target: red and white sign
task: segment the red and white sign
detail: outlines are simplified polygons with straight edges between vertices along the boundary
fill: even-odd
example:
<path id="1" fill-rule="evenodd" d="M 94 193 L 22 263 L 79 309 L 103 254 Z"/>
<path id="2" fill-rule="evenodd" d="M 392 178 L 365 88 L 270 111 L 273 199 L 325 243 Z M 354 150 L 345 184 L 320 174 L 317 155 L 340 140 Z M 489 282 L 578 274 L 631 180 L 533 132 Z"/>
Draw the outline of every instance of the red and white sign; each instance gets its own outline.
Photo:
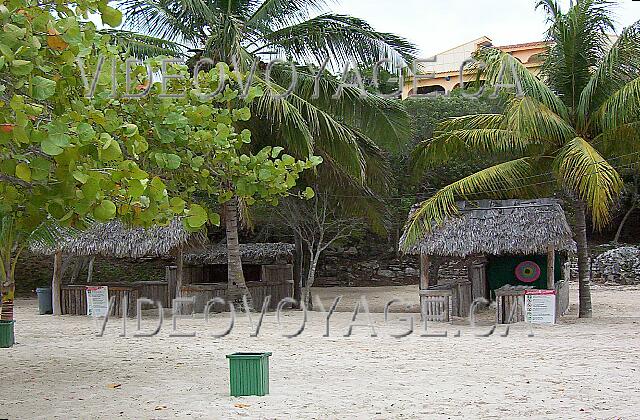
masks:
<path id="1" fill-rule="evenodd" d="M 555 324 L 556 300 L 556 292 L 553 290 L 527 290 L 525 293 L 525 321 L 534 324 L 544 324 L 551 325 Z"/>

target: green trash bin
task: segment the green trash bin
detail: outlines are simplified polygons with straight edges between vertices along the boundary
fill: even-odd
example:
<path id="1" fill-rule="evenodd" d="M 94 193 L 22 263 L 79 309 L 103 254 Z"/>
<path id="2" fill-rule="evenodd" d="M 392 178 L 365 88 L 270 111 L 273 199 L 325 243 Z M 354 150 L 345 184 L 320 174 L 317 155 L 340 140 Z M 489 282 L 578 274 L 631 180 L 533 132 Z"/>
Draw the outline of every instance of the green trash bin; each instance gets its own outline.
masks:
<path id="1" fill-rule="evenodd" d="M 272 353 L 238 353 L 230 354 L 226 356 L 229 360 L 230 374 L 230 392 L 231 396 L 263 396 L 269 394 L 269 358 Z"/>
<path id="2" fill-rule="evenodd" d="M 15 320 L 8 321 L 4 320 L 0 320 L 0 348 L 7 348 L 12 347 L 15 342 L 14 330 L 14 326 Z"/>

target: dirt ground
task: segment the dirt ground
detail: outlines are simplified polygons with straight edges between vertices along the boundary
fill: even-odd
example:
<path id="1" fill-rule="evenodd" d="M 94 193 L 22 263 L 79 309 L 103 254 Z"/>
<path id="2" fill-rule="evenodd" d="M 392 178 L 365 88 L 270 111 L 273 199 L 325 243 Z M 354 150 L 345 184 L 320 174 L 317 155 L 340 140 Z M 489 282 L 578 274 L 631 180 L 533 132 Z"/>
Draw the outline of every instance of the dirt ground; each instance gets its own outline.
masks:
<path id="1" fill-rule="evenodd" d="M 371 311 L 380 310 L 388 299 L 402 298 L 417 308 L 417 286 L 356 289 L 324 289 L 314 291 L 329 308 L 332 296 L 344 295 L 337 312 L 330 317 L 330 337 L 323 337 L 326 327 L 323 313 L 310 312 L 305 330 L 298 338 L 283 338 L 282 334 L 296 330 L 302 319 L 301 311 L 284 312 L 279 327 L 275 313 L 266 314 L 258 337 L 250 337 L 251 330 L 246 314 L 238 314 L 232 334 L 218 340 L 210 335 L 227 327 L 230 314 L 215 314 L 208 324 L 202 317 L 177 320 L 180 332 L 195 332 L 197 337 L 170 337 L 172 326 L 168 312 L 159 335 L 150 338 L 134 337 L 136 320 L 127 320 L 127 337 L 120 337 L 123 320 L 110 320 L 102 337 L 96 337 L 97 325 L 92 318 L 79 316 L 38 316 L 35 300 L 17 301 L 16 345 L 10 349 L 1 349 L 0 418 L 262 418 L 266 419 L 421 418 L 640 418 L 640 287 L 593 287 L 594 319 L 577 320 L 577 292 L 573 287 L 571 312 L 556 326 L 535 326 L 531 338 L 527 324 L 514 325 L 507 337 L 500 336 L 504 327 L 485 339 L 474 335 L 489 330 L 490 309 L 483 312 L 483 325 L 473 329 L 459 319 L 453 324 L 429 326 L 432 333 L 448 331 L 448 338 L 420 337 L 419 314 L 392 313 L 386 326 L 382 313 L 371 314 L 378 337 L 371 337 L 371 327 L 355 326 L 351 337 L 344 337 L 351 320 L 351 313 L 360 295 L 366 295 Z M 226 353 L 271 351 L 271 394 L 264 397 L 230 397 Z M 400 340 L 389 335 L 407 328 L 398 318 L 416 317 L 416 333 Z M 142 331 L 152 331 L 157 320 L 147 312 L 142 323 Z M 362 313 L 356 321 L 362 325 L 367 319 Z"/>

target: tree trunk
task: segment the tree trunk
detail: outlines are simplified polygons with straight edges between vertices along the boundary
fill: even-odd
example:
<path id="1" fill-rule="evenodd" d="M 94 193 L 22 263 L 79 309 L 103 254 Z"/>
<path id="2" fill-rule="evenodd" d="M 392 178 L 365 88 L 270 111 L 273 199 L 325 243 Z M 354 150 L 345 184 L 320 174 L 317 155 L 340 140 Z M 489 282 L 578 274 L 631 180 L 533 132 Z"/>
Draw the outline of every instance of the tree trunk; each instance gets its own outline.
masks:
<path id="1" fill-rule="evenodd" d="M 62 251 L 56 251 L 54 259 L 54 267 L 52 283 L 52 301 L 53 315 L 58 316 L 62 315 L 61 310 L 61 296 L 62 270 Z"/>
<path id="2" fill-rule="evenodd" d="M 592 318 L 592 306 L 590 286 L 589 257 L 586 229 L 586 206 L 584 202 L 577 200 L 575 204 L 575 211 L 576 225 L 574 234 L 577 245 L 578 261 L 579 287 L 579 318 Z"/>
<path id="3" fill-rule="evenodd" d="M 10 264 L 6 264 L 8 268 L 5 269 L 5 273 L 3 283 L 1 288 L 2 296 L 2 306 L 0 312 L 0 320 L 10 321 L 14 319 L 13 303 L 15 292 L 15 283 L 11 273 Z"/>
<path id="4" fill-rule="evenodd" d="M 305 302 L 306 298 L 307 309 L 312 310 L 312 302 L 309 301 L 310 297 L 306 296 L 305 292 L 309 279 L 309 274 L 312 262 L 309 251 L 309 248 L 307 244 L 303 242 L 303 248 L 302 263 L 301 261 L 302 266 L 301 279 L 300 278 L 301 284 L 300 286 L 301 290 L 301 302 Z"/>
<path id="5" fill-rule="evenodd" d="M 313 305 L 311 297 L 311 290 L 310 290 L 313 285 L 315 278 L 315 274 L 319 257 L 319 252 L 311 259 L 310 257 L 310 264 L 306 283 L 304 287 L 302 297 L 302 301 L 306 304 L 308 309 L 313 310 Z"/>
<path id="6" fill-rule="evenodd" d="M 301 308 L 303 283 L 304 283 L 304 269 L 303 265 L 304 257 L 303 241 L 298 233 L 294 232 L 295 244 L 294 264 L 293 271 L 294 282 L 293 287 L 293 297 L 298 303 L 297 308 Z"/>
<path id="7" fill-rule="evenodd" d="M 234 305 L 241 305 L 243 295 L 246 295 L 249 306 L 253 310 L 253 304 L 251 295 L 246 285 L 242 267 L 241 255 L 239 247 L 238 226 L 238 198 L 234 197 L 224 204 L 224 216 L 225 220 L 228 262 L 228 279 L 227 300 L 234 302 Z"/>
<path id="8" fill-rule="evenodd" d="M 633 212 L 636 208 L 635 202 L 627 212 L 621 222 L 618 228 L 614 239 L 614 243 L 619 243 L 619 240 L 624 227 L 628 219 Z"/>

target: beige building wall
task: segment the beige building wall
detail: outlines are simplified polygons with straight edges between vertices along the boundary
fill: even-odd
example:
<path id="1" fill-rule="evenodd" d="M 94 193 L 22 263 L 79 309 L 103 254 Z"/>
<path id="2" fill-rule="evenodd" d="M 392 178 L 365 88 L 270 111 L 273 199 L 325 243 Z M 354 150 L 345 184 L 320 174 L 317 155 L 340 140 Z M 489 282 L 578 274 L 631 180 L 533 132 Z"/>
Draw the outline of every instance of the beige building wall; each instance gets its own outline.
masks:
<path id="1" fill-rule="evenodd" d="M 460 86 L 460 68 L 466 59 L 470 59 L 479 48 L 493 46 L 490 38 L 482 37 L 477 39 L 443 52 L 434 57 L 436 62 L 430 63 L 420 63 L 417 68 L 420 77 L 408 79 L 403 87 L 402 98 L 404 99 L 417 93 L 422 94 L 448 94 L 454 89 Z M 509 45 L 496 47 L 514 56 L 535 74 L 539 72 L 542 62 L 538 56 L 546 50 L 547 42 L 533 42 L 524 44 Z M 465 84 L 476 80 L 475 73 L 465 72 L 462 77 Z"/>

